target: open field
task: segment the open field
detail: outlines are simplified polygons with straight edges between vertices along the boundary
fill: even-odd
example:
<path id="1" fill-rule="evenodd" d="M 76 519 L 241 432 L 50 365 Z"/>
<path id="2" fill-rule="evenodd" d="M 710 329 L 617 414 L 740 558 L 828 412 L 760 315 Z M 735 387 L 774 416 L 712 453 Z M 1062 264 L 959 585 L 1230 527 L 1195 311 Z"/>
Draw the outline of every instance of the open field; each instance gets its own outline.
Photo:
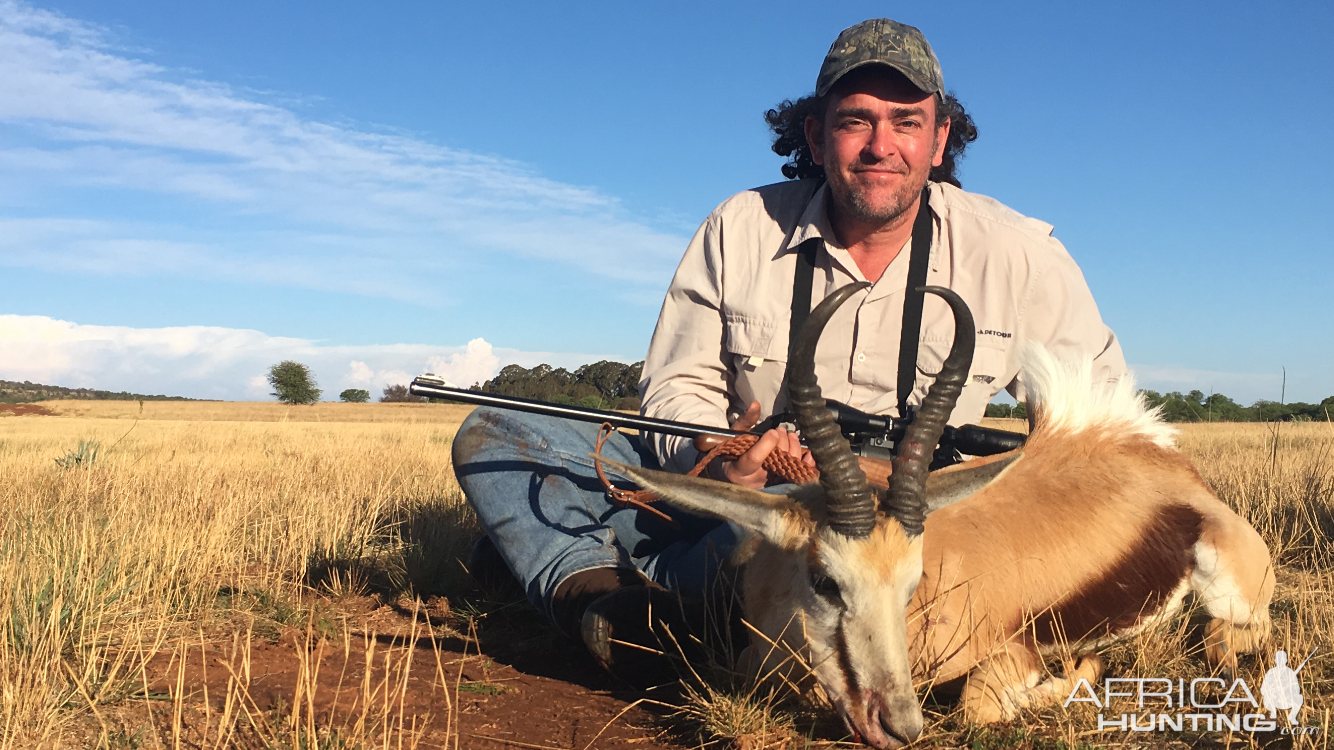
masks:
<path id="1" fill-rule="evenodd" d="M 501 747 L 599 748 L 828 746 L 840 738 L 840 728 L 789 702 L 772 705 L 745 690 L 715 683 L 671 700 L 690 709 L 682 716 L 619 692 L 567 642 L 545 630 L 523 603 L 489 600 L 474 588 L 458 561 L 478 534 L 448 461 L 451 436 L 470 407 L 415 404 L 284 406 L 268 403 L 144 402 L 40 403 L 49 414 L 0 415 L 0 747 L 212 748 Z M 1273 645 L 1299 658 L 1320 647 L 1302 674 L 1305 724 L 1329 727 L 1334 686 L 1334 425 L 1284 425 L 1186 425 L 1179 441 L 1211 486 L 1262 531 L 1280 565 Z M 1245 733 L 1099 734 L 1095 709 L 1082 705 L 1043 712 L 1002 728 L 964 728 L 948 705 L 929 702 L 926 746 L 1247 746 Z M 1115 676 L 1194 677 L 1206 674 L 1191 620 L 1112 649 L 1108 665 Z M 1256 686 L 1268 662 L 1246 662 L 1243 675 Z M 1324 732 L 1299 739 L 1298 746 L 1328 747 Z M 1107 713 L 1136 710 L 1132 700 Z"/>
<path id="2" fill-rule="evenodd" d="M 463 405 L 406 403 L 339 403 L 325 402 L 303 406 L 290 406 L 274 402 L 92 401 L 85 400 L 42 402 L 37 405 L 59 416 L 89 419 L 169 420 L 199 422 L 245 422 L 422 423 L 434 423 L 457 426 L 474 407 Z"/>

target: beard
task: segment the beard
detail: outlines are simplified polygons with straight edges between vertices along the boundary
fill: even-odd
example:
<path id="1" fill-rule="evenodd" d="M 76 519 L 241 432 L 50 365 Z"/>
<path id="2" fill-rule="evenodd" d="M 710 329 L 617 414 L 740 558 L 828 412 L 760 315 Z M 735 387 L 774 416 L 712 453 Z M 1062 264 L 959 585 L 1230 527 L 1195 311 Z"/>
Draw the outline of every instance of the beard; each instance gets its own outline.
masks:
<path id="1" fill-rule="evenodd" d="M 885 191 L 858 179 L 857 163 L 841 164 L 826 162 L 825 168 L 826 178 L 835 206 L 853 220 L 866 224 L 886 225 L 898 220 L 914 205 L 927 183 L 932 167 L 928 162 L 916 171 L 900 159 L 896 159 L 898 163 L 896 169 L 904 178 L 894 191 L 886 196 Z M 826 152 L 832 156 L 837 153 L 830 144 L 826 144 Z M 939 141 L 933 138 L 931 149 L 932 154 L 936 151 Z"/>
<path id="2" fill-rule="evenodd" d="M 908 174 L 896 190 L 888 196 L 877 195 L 877 191 L 856 180 L 856 173 L 848 174 L 841 170 L 826 170 L 826 178 L 836 205 L 854 220 L 869 224 L 887 224 L 895 221 L 911 208 L 925 186 L 929 173 L 918 175 Z"/>

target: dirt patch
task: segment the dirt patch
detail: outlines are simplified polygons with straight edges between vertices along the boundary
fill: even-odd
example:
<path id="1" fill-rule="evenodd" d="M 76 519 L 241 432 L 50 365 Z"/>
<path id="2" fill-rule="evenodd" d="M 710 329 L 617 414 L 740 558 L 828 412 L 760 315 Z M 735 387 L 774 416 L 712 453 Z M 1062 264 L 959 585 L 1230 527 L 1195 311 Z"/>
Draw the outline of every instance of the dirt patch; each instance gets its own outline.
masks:
<path id="1" fill-rule="evenodd" d="M 55 416 L 54 412 L 35 404 L 0 404 L 0 417 L 7 416 L 23 416 L 27 415 L 40 416 Z"/>
<path id="2" fill-rule="evenodd" d="M 576 644 L 543 627 L 513 622 L 514 616 L 440 620 L 427 614 L 398 606 L 346 607 L 337 626 L 313 621 L 306 629 L 285 628 L 270 639 L 259 630 L 218 628 L 151 660 L 137 715 L 141 725 L 146 703 L 159 738 L 178 737 L 185 746 L 208 746 L 228 710 L 246 718 L 236 723 L 236 736 L 245 746 L 282 746 L 291 741 L 292 727 L 310 726 L 356 745 L 358 737 L 402 736 L 404 747 L 533 748 L 572 749 L 613 748 L 680 749 L 667 735 L 641 694 L 630 692 L 599 669 Z M 370 609 L 349 619 L 347 610 Z"/>

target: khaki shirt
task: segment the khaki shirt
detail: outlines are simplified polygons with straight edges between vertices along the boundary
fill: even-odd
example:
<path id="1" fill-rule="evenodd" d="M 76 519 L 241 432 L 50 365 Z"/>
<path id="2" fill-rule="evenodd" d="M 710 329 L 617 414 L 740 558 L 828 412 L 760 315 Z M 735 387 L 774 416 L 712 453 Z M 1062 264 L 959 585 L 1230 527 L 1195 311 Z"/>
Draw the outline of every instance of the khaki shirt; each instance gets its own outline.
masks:
<path id="1" fill-rule="evenodd" d="M 760 402 L 764 416 L 787 409 L 783 390 L 797 246 L 811 237 L 822 237 L 825 249 L 817 254 L 812 305 L 840 287 L 867 279 L 827 225 L 827 188 L 808 181 L 790 181 L 743 192 L 728 199 L 707 218 L 690 243 L 668 291 L 645 362 L 640 388 L 643 415 L 724 427 L 753 400 Z M 1018 360 L 1021 341 L 1038 341 L 1059 357 L 1093 359 L 1095 378 L 1116 379 L 1127 372 L 1120 344 L 1101 318 L 1081 271 L 1046 223 L 1019 214 L 992 199 L 933 182 L 928 193 L 935 224 L 926 283 L 951 288 L 969 305 L 979 332 L 970 377 L 949 422 L 955 425 L 979 422 L 989 401 L 1003 388 L 1022 401 L 1026 397 Z M 875 414 L 896 415 L 898 354 L 910 252 L 905 245 L 874 286 L 850 298 L 831 319 L 816 351 L 816 375 L 824 396 Z M 908 403 L 918 404 L 949 350 L 955 324 L 946 302 L 929 294 L 925 300 L 915 388 Z M 699 457 L 686 438 L 654 435 L 652 445 L 666 468 L 686 471 Z"/>

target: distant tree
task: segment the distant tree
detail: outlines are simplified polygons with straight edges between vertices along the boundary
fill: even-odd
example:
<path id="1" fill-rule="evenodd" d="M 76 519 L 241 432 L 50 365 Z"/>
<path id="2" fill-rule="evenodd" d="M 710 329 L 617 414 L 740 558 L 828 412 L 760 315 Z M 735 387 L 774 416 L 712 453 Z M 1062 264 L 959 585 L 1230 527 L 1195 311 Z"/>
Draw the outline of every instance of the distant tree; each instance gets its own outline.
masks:
<path id="1" fill-rule="evenodd" d="M 615 401 L 613 408 L 619 411 L 626 411 L 638 413 L 641 407 L 641 399 L 636 395 L 631 396 L 623 396 Z"/>
<path id="2" fill-rule="evenodd" d="M 1027 416 L 1025 404 L 1021 403 L 1014 404 L 994 403 L 989 403 L 986 407 L 984 417 L 991 418 L 1026 419 Z"/>
<path id="3" fill-rule="evenodd" d="M 291 404 L 312 404 L 319 400 L 323 390 L 318 388 L 309 369 L 306 365 L 290 360 L 285 360 L 271 367 L 267 379 L 273 390 L 272 394 L 281 402 Z"/>
<path id="4" fill-rule="evenodd" d="M 383 390 L 383 394 L 379 400 L 381 402 L 394 403 L 414 403 L 425 402 L 426 398 L 411 395 L 407 385 L 399 385 L 388 385 Z"/>
<path id="5" fill-rule="evenodd" d="M 370 394 L 368 390 L 360 389 L 346 389 L 340 393 L 340 400 L 344 402 L 355 403 L 367 403 L 370 399 Z"/>
<path id="6" fill-rule="evenodd" d="M 1248 414 L 1244 407 L 1225 395 L 1217 393 L 1213 393 L 1204 400 L 1207 421 L 1216 422 L 1238 422 L 1249 421 L 1253 420 L 1253 415 Z"/>
<path id="7" fill-rule="evenodd" d="M 606 398 L 611 399 L 637 395 L 638 381 L 642 372 L 642 362 L 629 365 L 619 362 L 605 360 L 582 366 L 575 371 L 574 375 L 576 382 L 590 385 Z"/>
<path id="8" fill-rule="evenodd" d="M 518 365 L 509 365 L 501 369 L 496 375 L 479 386 L 482 391 L 559 403 L 576 404 L 587 402 L 596 397 L 605 409 L 610 405 L 626 403 L 626 408 L 638 409 L 638 382 L 642 373 L 642 362 L 630 364 L 605 360 L 579 367 L 573 372 L 543 364 L 528 369 Z"/>
<path id="9" fill-rule="evenodd" d="M 602 397 L 596 394 L 592 394 L 583 397 L 578 401 L 578 405 L 585 408 L 596 409 L 604 409 L 606 406 Z"/>

